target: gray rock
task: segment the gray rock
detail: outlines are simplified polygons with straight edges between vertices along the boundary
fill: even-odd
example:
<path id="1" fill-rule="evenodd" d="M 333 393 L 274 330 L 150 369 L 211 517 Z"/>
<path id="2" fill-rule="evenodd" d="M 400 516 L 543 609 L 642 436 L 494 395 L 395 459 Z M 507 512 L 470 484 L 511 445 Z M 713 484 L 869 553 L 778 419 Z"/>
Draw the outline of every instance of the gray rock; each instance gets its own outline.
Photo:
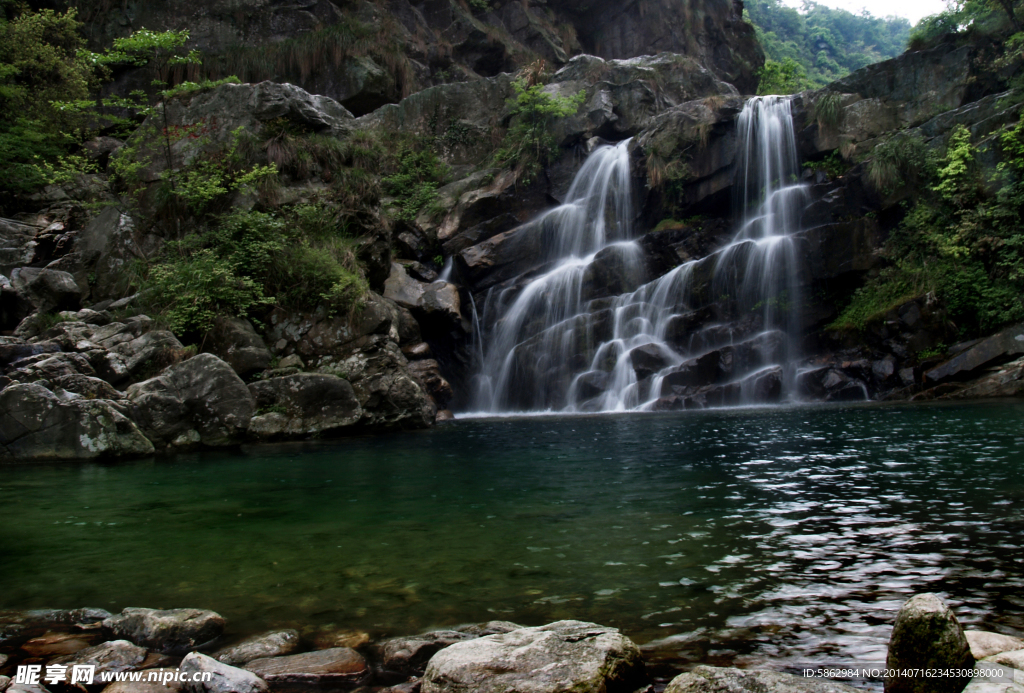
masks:
<path id="1" fill-rule="evenodd" d="M 962 628 L 955 616 L 945 603 L 934 594 L 927 593 L 914 596 L 903 605 L 897 616 L 890 639 L 886 664 L 886 669 L 957 669 L 971 667 L 974 663 L 969 644 Z M 923 677 L 888 677 L 885 682 L 885 693 L 959 693 L 968 682 L 968 678 L 927 678 Z"/>
<path id="2" fill-rule="evenodd" d="M 264 370 L 269 366 L 272 357 L 263 340 L 256 332 L 251 323 L 243 318 L 233 318 L 221 316 L 215 320 L 213 328 L 208 336 L 208 350 L 221 358 L 242 378 Z"/>
<path id="3" fill-rule="evenodd" d="M 469 633 L 451 630 L 447 631 L 434 631 L 412 636 L 391 638 L 378 644 L 376 648 L 383 668 L 387 671 L 407 676 L 422 676 L 431 657 L 439 651 L 456 643 L 474 639 L 479 636 Z"/>
<path id="4" fill-rule="evenodd" d="M 352 648 L 341 647 L 302 654 L 258 659 L 247 664 L 245 668 L 265 680 L 274 688 L 299 685 L 328 687 L 353 686 L 366 682 L 370 676 L 371 672 L 364 658 Z"/>
<path id="5" fill-rule="evenodd" d="M 296 354 L 292 354 L 280 360 L 278 364 L 277 368 L 281 369 L 290 368 L 296 368 L 301 371 L 305 368 L 305 364 L 300 356 Z"/>
<path id="6" fill-rule="evenodd" d="M 48 689 L 41 685 L 35 684 L 30 685 L 28 684 L 23 684 L 13 683 L 5 690 L 9 693 L 49 693 Z"/>
<path id="7" fill-rule="evenodd" d="M 9 676 L 0 675 L 0 692 L 8 690 L 12 680 Z M 4 657 L 6 661 L 6 656 L 4 656 Z"/>
<path id="8" fill-rule="evenodd" d="M 445 409 L 454 396 L 454 392 L 450 384 L 441 373 L 439 363 L 433 359 L 421 359 L 407 364 L 408 372 L 433 400 L 438 409 Z"/>
<path id="9" fill-rule="evenodd" d="M 78 309 L 82 291 L 70 273 L 56 270 L 29 268 L 17 268 L 11 274 L 11 283 L 15 290 L 24 295 L 39 312 L 47 313 L 61 310 Z"/>
<path id="10" fill-rule="evenodd" d="M 944 381 L 967 373 L 999 359 L 1004 359 L 1024 353 L 1024 325 L 1019 325 L 999 333 L 964 351 L 948 361 L 933 369 L 926 372 L 926 378 L 933 383 Z"/>
<path id="11" fill-rule="evenodd" d="M 214 659 L 229 665 L 243 665 L 255 659 L 282 656 L 291 654 L 299 647 L 299 635 L 297 631 L 292 629 L 286 629 L 253 636 L 231 646 L 219 650 L 212 655 Z"/>
<path id="12" fill-rule="evenodd" d="M 452 693 L 470 690 L 480 693 L 540 693 L 568 691 L 602 693 L 633 692 L 647 682 L 641 655 L 635 644 L 614 629 L 578 621 L 561 621 L 544 626 L 520 629 L 454 644 L 440 651 L 430 659 L 423 681 L 422 693 Z"/>
<path id="13" fill-rule="evenodd" d="M 391 274 L 385 284 L 384 298 L 390 299 L 399 305 L 408 309 L 421 320 L 439 321 L 457 329 L 464 329 L 460 297 L 457 289 L 454 285 L 441 281 L 429 283 L 421 282 L 410 277 L 403 266 L 393 262 Z"/>
<path id="14" fill-rule="evenodd" d="M 1011 651 L 1005 651 L 985 658 L 985 663 L 993 663 L 1013 668 L 1017 670 L 1024 671 L 1024 650 L 1019 649 Z"/>
<path id="15" fill-rule="evenodd" d="M 171 367 L 158 377 L 130 386 L 125 394 L 135 407 L 134 418 L 154 443 L 165 445 L 178 445 L 201 441 L 204 445 L 223 446 L 238 443 L 247 429 L 255 409 L 254 401 L 247 387 L 230 366 L 212 354 L 199 354 L 193 358 Z"/>
<path id="16" fill-rule="evenodd" d="M 970 646 L 971 654 L 975 659 L 980 660 L 1004 652 L 1024 649 L 1024 640 L 994 632 L 974 630 L 965 630 L 965 635 Z"/>
<path id="17" fill-rule="evenodd" d="M 743 670 L 732 668 L 721 668 L 701 665 L 696 667 L 691 671 L 676 677 L 667 686 L 664 693 L 851 693 L 861 690 L 843 684 L 827 680 L 799 677 L 794 675 L 768 670 Z"/>
<path id="18" fill-rule="evenodd" d="M 206 682 L 190 680 L 184 684 L 183 689 L 192 693 L 265 693 L 270 690 L 266 682 L 251 672 L 234 667 L 202 654 L 193 651 L 185 657 L 181 663 L 180 668 L 182 672 L 190 674 L 193 679 L 199 674 L 211 674 L 210 680 Z"/>
<path id="19" fill-rule="evenodd" d="M 290 437 L 329 433 L 352 425 L 359 421 L 362 415 L 362 410 L 351 383 L 337 376 L 314 373 L 298 373 L 293 375 L 262 380 L 250 385 L 249 390 L 260 413 L 253 417 L 249 426 L 249 434 L 261 438 Z"/>
<path id="20" fill-rule="evenodd" d="M 105 673 L 114 673 L 137 670 L 146 657 L 148 651 L 143 647 L 139 647 L 126 640 L 120 639 L 80 650 L 74 654 L 53 659 L 51 663 L 62 664 L 72 667 L 74 665 L 94 665 L 96 678 Z"/>
<path id="21" fill-rule="evenodd" d="M 217 613 L 208 610 L 186 609 L 157 610 L 145 608 L 126 608 L 122 612 L 103 621 L 104 631 L 157 651 L 168 654 L 182 654 L 214 639 L 222 634 L 226 620 Z"/>
<path id="22" fill-rule="evenodd" d="M 107 400 L 90 400 L 74 394 L 75 399 L 61 398 L 40 384 L 13 384 L 0 392 L 0 458 L 9 461 L 72 459 L 145 455 L 153 452 L 153 445 L 117 405 Z"/>

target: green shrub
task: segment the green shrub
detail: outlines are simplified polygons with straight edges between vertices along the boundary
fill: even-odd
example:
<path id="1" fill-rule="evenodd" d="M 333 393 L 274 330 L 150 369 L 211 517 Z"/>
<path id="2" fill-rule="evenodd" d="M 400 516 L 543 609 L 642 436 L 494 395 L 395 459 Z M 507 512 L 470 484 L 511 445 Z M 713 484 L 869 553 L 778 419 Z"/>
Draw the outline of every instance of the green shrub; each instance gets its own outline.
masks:
<path id="1" fill-rule="evenodd" d="M 827 91 L 820 95 L 813 105 L 813 113 L 820 130 L 835 130 L 840 126 L 843 118 L 842 95 L 836 92 Z"/>
<path id="2" fill-rule="evenodd" d="M 167 261 L 151 266 L 143 287 L 147 307 L 158 315 L 175 334 L 184 335 L 207 332 L 218 315 L 245 315 L 253 308 L 274 300 L 264 295 L 262 288 L 253 278 L 240 274 L 237 267 L 210 248 L 203 248 L 191 252 L 172 249 Z M 175 252 L 183 253 L 175 258 Z"/>
<path id="3" fill-rule="evenodd" d="M 907 185 L 913 185 L 930 179 L 936 169 L 933 155 L 919 135 L 913 134 L 899 133 L 890 137 L 875 147 L 867 166 L 867 180 L 877 191 L 888 195 Z"/>
<path id="4" fill-rule="evenodd" d="M 507 102 L 512 123 L 501 146 L 494 154 L 494 163 L 499 166 L 513 166 L 519 173 L 521 180 L 527 182 L 558 153 L 558 143 L 551 129 L 557 120 L 576 114 L 585 99 L 585 92 L 581 91 L 571 97 L 562 97 L 545 92 L 542 84 L 528 86 L 525 79 L 518 79 L 513 84 L 516 96 Z"/>
<path id="5" fill-rule="evenodd" d="M 792 94 L 807 89 L 810 85 L 803 68 L 793 59 L 787 58 L 781 62 L 767 60 L 758 73 L 759 80 L 758 95 L 777 95 Z"/>
<path id="6" fill-rule="evenodd" d="M 424 209 L 429 207 L 436 199 L 436 190 L 446 182 L 450 174 L 449 169 L 431 148 L 420 149 L 404 149 L 398 156 L 397 171 L 383 178 L 382 183 L 385 192 L 396 198 L 393 215 L 396 219 L 412 220 Z"/>
<path id="7" fill-rule="evenodd" d="M 858 290 L 848 305 L 830 327 L 841 329 L 860 329 L 905 301 L 931 293 L 941 299 L 963 338 L 988 333 L 1004 325 L 1024 319 L 1024 254 L 1021 212 L 1024 208 L 1024 183 L 1009 172 L 1024 166 L 1024 120 L 1000 136 L 1003 180 L 997 195 L 986 194 L 981 184 L 981 173 L 969 131 L 960 125 L 951 132 L 945 153 L 937 166 L 932 165 L 934 185 L 918 184 L 918 193 L 899 228 L 893 231 L 883 251 L 892 264 Z M 910 152 L 912 159 L 920 160 L 922 145 L 906 145 L 906 140 L 890 148 L 889 152 Z M 910 177 L 905 171 L 897 175 Z"/>

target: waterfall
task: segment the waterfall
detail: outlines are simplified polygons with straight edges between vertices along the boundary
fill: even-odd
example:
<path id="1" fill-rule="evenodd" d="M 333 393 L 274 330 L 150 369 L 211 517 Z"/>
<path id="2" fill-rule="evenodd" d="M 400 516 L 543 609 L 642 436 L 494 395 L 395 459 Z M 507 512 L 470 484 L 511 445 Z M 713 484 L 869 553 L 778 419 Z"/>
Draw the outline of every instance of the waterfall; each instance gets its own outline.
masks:
<path id="1" fill-rule="evenodd" d="M 566 202 L 535 221 L 550 231 L 543 269 L 489 291 L 474 328 L 477 360 L 471 411 L 491 414 L 521 411 L 618 411 L 673 409 L 776 401 L 792 393 L 792 363 L 797 354 L 799 289 L 794 234 L 808 193 L 798 181 L 799 169 L 789 99 L 775 96 L 751 98 L 738 118 L 739 147 L 734 188 L 736 231 L 732 241 L 704 258 L 688 262 L 645 284 L 645 253 L 633 236 L 634 214 L 627 142 L 595 149 L 572 182 Z M 618 296 L 591 297 L 587 294 L 595 275 L 622 289 Z"/>

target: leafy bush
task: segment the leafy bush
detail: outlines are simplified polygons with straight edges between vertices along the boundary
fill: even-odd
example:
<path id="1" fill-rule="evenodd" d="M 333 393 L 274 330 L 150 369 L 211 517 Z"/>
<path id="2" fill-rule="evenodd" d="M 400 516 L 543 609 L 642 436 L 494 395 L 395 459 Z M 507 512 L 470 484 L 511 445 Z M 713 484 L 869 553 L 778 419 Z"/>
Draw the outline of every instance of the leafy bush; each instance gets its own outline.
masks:
<path id="1" fill-rule="evenodd" d="M 933 292 L 944 304 L 963 337 L 987 333 L 1009 323 L 1024 319 L 1024 235 L 1021 216 L 1024 209 L 1024 184 L 1016 173 L 1024 169 L 1024 119 L 1000 136 L 1002 185 L 996 195 L 986 194 L 982 184 L 982 174 L 968 130 L 961 125 L 951 132 L 945 153 L 938 165 L 931 164 L 935 183 L 929 186 L 919 180 L 919 195 L 898 229 L 892 233 L 883 252 L 893 263 L 854 294 L 852 301 L 830 327 L 857 330 L 905 301 Z M 920 154 L 916 144 L 908 148 Z"/>
<path id="2" fill-rule="evenodd" d="M 449 177 L 450 171 L 430 147 L 419 150 L 408 148 L 401 151 L 397 158 L 397 169 L 393 174 L 383 177 L 382 182 L 385 192 L 396 198 L 394 215 L 396 219 L 411 220 L 436 199 L 436 191 Z"/>
<path id="3" fill-rule="evenodd" d="M 526 80 L 521 78 L 514 82 L 515 97 L 507 102 L 512 123 L 501 146 L 494 154 L 495 164 L 499 166 L 513 166 L 519 173 L 522 180 L 526 183 L 557 154 L 558 143 L 551 131 L 556 120 L 576 114 L 585 99 L 585 92 L 581 91 L 569 97 L 562 97 L 546 92 L 542 84 L 528 85 Z"/>

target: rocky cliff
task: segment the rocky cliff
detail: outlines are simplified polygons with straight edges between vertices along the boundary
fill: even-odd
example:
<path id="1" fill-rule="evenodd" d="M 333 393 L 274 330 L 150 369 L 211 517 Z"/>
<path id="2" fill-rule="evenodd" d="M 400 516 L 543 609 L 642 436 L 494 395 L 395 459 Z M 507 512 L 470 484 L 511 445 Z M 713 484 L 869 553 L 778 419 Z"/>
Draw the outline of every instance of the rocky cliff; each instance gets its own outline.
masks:
<path id="1" fill-rule="evenodd" d="M 981 146 L 1019 117 L 1021 98 L 1007 88 L 1006 76 L 985 66 L 984 47 L 943 45 L 861 70 L 823 90 L 795 95 L 791 102 L 807 197 L 794 239 L 793 296 L 765 296 L 755 311 L 716 284 L 722 254 L 734 234 L 739 115 L 761 56 L 732 3 L 598 2 L 583 9 L 558 2 L 387 3 L 229 4 L 133 4 L 92 11 L 89 26 L 96 41 L 136 27 L 190 28 L 194 44 L 210 53 L 208 74 L 238 66 L 287 83 L 230 84 L 174 95 L 126 146 L 144 160 L 132 188 L 111 188 L 106 173 L 47 188 L 33 199 L 40 212 L 0 222 L 0 368 L 0 447 L 6 460 L 129 455 L 267 440 L 428 426 L 469 404 L 481 341 L 502 322 L 492 306 L 516 300 L 531 280 L 553 269 L 549 248 L 558 229 L 542 213 L 567 200 L 571 183 L 589 154 L 606 143 L 628 143 L 631 231 L 636 259 L 606 248 L 589 259 L 579 289 L 582 312 L 562 325 L 565 357 L 554 366 L 532 341 L 515 356 L 526 380 L 596 397 L 611 386 L 617 359 L 604 360 L 598 347 L 613 336 L 622 309 L 650 304 L 644 293 L 686 268 L 687 288 L 660 337 L 676 355 L 647 344 L 617 357 L 656 410 L 795 398 L 822 399 L 1019 394 L 1023 367 L 1017 361 L 969 387 L 961 384 L 1022 354 L 1014 331 L 928 354 L 957 336 L 940 300 L 916 296 L 857 335 L 829 328 L 849 294 L 885 264 L 879 250 L 902 217 L 901 200 L 914 193 L 884 194 L 867 182 L 865 158 L 893 133 L 913 131 L 938 148 L 955 125 L 966 124 Z M 247 311 L 248 319 L 222 314 L 202 335 L 175 333 L 143 313 L 149 299 L 131 292 L 134 263 L 157 261 L 183 237 L 216 233 L 219 213 L 166 224 L 167 178 L 235 149 L 240 132 L 246 135 L 248 164 L 275 168 L 272 191 L 224 194 L 225 209 L 272 214 L 331 200 L 351 235 L 367 287 L 355 310 L 269 305 Z M 581 100 L 576 113 L 550 122 L 555 154 L 530 180 L 513 164 L 496 165 L 493 153 L 514 124 L 515 69 L 528 63 L 543 95 Z M 407 151 L 413 141 L 449 167 L 426 201 L 409 208 L 379 160 Z M 764 301 L 795 316 L 799 349 L 786 347 L 788 336 L 764 322 Z M 565 400 L 523 387 L 518 404 L 563 407 Z M 126 144 L 108 139 L 91 143 L 100 164 Z M 771 363 L 798 357 L 792 384 Z M 814 164 L 842 155 L 841 171 Z M 537 57 L 556 68 L 543 75 Z M 127 71 L 121 85 L 143 77 Z"/>
<path id="2" fill-rule="evenodd" d="M 581 3 L 558 0 L 437 0 L 313 1 L 287 4 L 247 0 L 243 2 L 177 2 L 77 3 L 93 44 L 99 47 L 138 28 L 190 31 L 190 44 L 206 55 L 201 73 L 216 77 L 234 74 L 246 81 L 286 81 L 335 99 L 358 116 L 436 84 L 477 80 L 516 70 L 540 59 L 557 69 L 582 52 L 611 60 L 668 52 L 688 56 L 746 94 L 754 91 L 764 58 L 751 25 L 742 20 L 742 2 L 731 0 L 645 0 Z M 129 73 L 121 75 L 119 85 L 147 85 L 151 75 Z"/>

